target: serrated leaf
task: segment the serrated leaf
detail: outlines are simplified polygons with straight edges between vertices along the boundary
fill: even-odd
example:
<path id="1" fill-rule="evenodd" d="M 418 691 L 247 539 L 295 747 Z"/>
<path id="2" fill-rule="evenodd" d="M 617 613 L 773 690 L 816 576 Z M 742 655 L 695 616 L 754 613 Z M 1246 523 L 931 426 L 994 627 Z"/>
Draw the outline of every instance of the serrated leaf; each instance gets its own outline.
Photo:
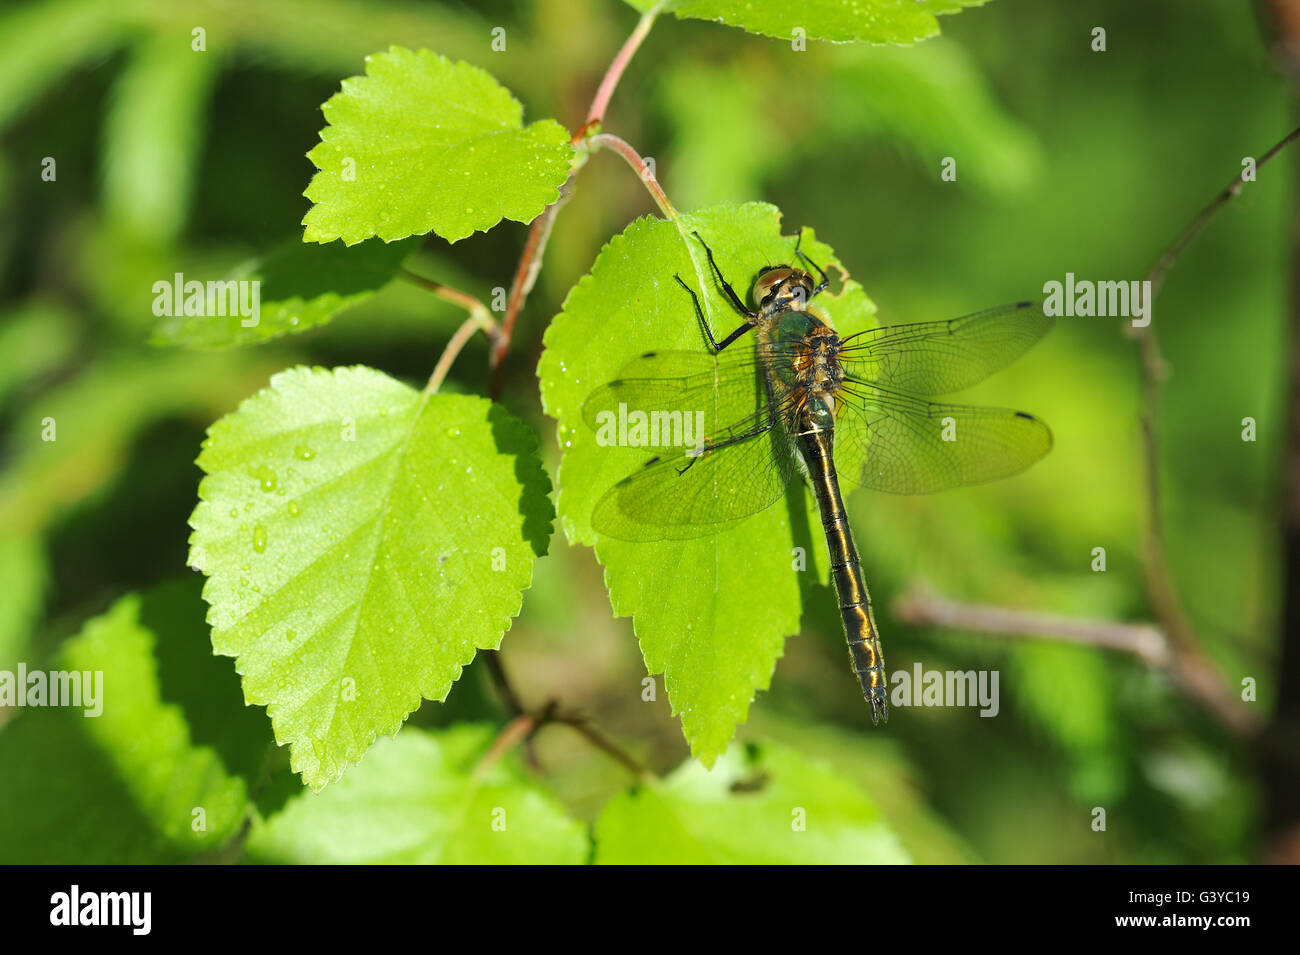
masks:
<path id="1" fill-rule="evenodd" d="M 251 319 L 228 307 L 218 308 L 219 297 L 229 303 L 229 292 L 204 286 L 204 315 L 172 314 L 161 318 L 151 338 L 151 344 L 197 347 L 221 347 L 261 342 L 287 334 L 298 333 L 327 322 L 340 313 L 364 302 L 392 281 L 407 256 L 420 244 L 418 238 L 390 243 L 371 241 L 353 249 L 339 244 L 309 244 L 294 240 L 227 276 L 222 282 L 259 281 L 257 324 L 245 325 Z M 174 282 L 161 292 L 175 313 Z"/>
<path id="2" fill-rule="evenodd" d="M 480 776 L 475 769 L 494 738 L 492 728 L 462 725 L 439 733 L 408 727 L 396 739 L 381 741 L 361 766 L 322 794 L 305 793 L 291 800 L 282 812 L 255 828 L 248 841 L 248 853 L 253 860 L 277 863 L 342 864 L 376 863 L 397 864 L 579 864 L 590 852 L 587 831 L 548 794 L 504 760 Z"/>
<path id="3" fill-rule="evenodd" d="M 204 591 L 216 652 L 236 657 L 247 702 L 268 706 L 278 742 L 290 745 L 291 766 L 316 790 L 340 776 L 381 734 L 393 734 L 422 698 L 442 701 L 478 649 L 497 649 L 531 579 L 534 558 L 545 551 L 552 511 L 532 432 L 498 406 L 478 397 L 423 394 L 364 366 L 329 370 L 300 367 L 275 375 L 268 387 L 212 426 L 198 462 L 206 475 L 192 520 L 190 563 L 210 577 Z"/>
<path id="4" fill-rule="evenodd" d="M 66 644 L 52 668 L 77 676 L 81 707 L 24 708 L 0 737 L 0 842 L 6 862 L 157 862 L 184 859 L 220 848 L 236 834 L 249 809 L 245 780 L 230 773 L 214 749 L 195 743 L 183 708 L 165 700 L 155 652 L 160 639 L 145 620 L 151 600 L 134 594 L 121 598 L 106 614 L 88 622 L 80 634 Z"/>
<path id="5" fill-rule="evenodd" d="M 560 472 L 559 512 L 570 541 L 595 544 L 616 615 L 632 615 L 649 673 L 664 673 L 668 695 L 695 756 L 709 765 L 723 752 L 757 691 L 767 687 L 787 636 L 800 630 L 801 601 L 792 548 L 819 555 L 825 542 L 809 534 L 809 502 L 796 482 L 786 500 L 715 536 L 683 541 L 634 543 L 595 537 L 589 518 L 603 492 L 645 463 L 645 449 L 600 447 L 580 416 L 583 401 L 597 387 L 614 378 L 628 360 L 650 349 L 706 349 L 688 294 L 673 281 L 678 272 L 698 290 L 715 336 L 726 335 L 741 321 L 715 288 L 704 252 L 690 232 L 697 229 L 710 244 L 724 273 L 743 295 L 760 267 L 794 260 L 795 236 L 781 236 L 779 210 L 767 204 L 716 205 L 682 217 L 682 224 L 640 218 L 602 250 L 590 274 L 580 281 L 547 331 L 539 372 L 544 409 L 557 420 L 564 457 Z M 839 295 L 823 294 L 816 303 L 844 335 L 870 326 L 874 307 L 857 284 L 848 281 Z M 807 234 L 802 250 L 825 268 L 835 260 L 830 249 Z"/>
<path id="6" fill-rule="evenodd" d="M 528 223 L 559 197 L 559 188 L 567 178 L 574 154 L 565 128 L 549 119 L 522 126 L 522 106 L 489 73 L 465 63 L 454 63 L 427 50 L 415 52 L 394 45 L 388 52 L 367 57 L 365 75 L 344 80 L 341 91 L 322 106 L 328 125 L 320 132 L 321 142 L 307 154 L 319 170 L 304 193 L 315 204 L 303 219 L 305 241 L 328 242 L 341 237 L 348 246 L 375 235 L 387 241 L 432 231 L 452 242 L 493 227 L 502 217 Z"/>
<path id="7" fill-rule="evenodd" d="M 910 860 L 874 804 L 864 793 L 823 763 L 808 759 L 789 747 L 768 743 L 732 746 L 711 771 L 689 761 L 660 784 L 648 784 L 613 798 L 595 824 L 596 864 L 907 864 Z"/>
<path id="8" fill-rule="evenodd" d="M 780 0 L 670 0 L 666 9 L 678 17 L 708 20 L 742 28 L 748 32 L 783 39 L 793 39 L 797 36 L 842 43 L 855 42 L 909 44 L 939 33 L 937 16 L 959 12 L 965 7 L 982 5 L 988 0 L 858 0 L 852 4 L 838 0 L 810 0 L 796 5 Z M 629 0 L 632 6 L 644 12 L 654 6 L 655 0 Z"/>

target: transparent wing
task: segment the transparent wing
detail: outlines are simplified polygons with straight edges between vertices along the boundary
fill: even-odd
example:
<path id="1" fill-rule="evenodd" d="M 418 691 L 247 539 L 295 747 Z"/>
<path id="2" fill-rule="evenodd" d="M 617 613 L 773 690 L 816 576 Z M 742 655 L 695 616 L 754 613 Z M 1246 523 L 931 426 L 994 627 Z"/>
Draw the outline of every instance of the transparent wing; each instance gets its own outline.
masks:
<path id="1" fill-rule="evenodd" d="M 1020 302 L 945 321 L 900 325 L 870 330 L 844 339 L 840 360 L 849 377 L 914 394 L 939 395 L 960 391 L 975 384 L 1014 361 L 1050 329 L 1054 319 L 1045 315 L 1039 302 Z"/>
<path id="2" fill-rule="evenodd" d="M 594 390 L 583 403 L 583 418 L 603 442 L 654 448 L 682 447 L 685 430 L 691 430 L 688 443 L 697 444 L 701 436 L 713 436 L 748 418 L 768 402 L 759 366 L 752 349 L 735 348 L 716 355 L 707 352 L 675 351 L 648 352 L 624 365 L 616 379 Z"/>
<path id="3" fill-rule="evenodd" d="M 593 528 L 606 536 L 635 541 L 691 538 L 709 535 L 769 507 L 781 496 L 796 470 L 793 446 L 781 423 L 787 409 L 770 405 L 759 359 L 752 349 L 737 350 L 736 355 L 673 351 L 647 353 L 624 366 L 619 378 L 593 391 L 583 406 L 584 419 L 597 433 L 598 441 L 645 447 L 654 453 L 640 469 L 611 488 L 598 502 L 593 513 Z"/>
<path id="4" fill-rule="evenodd" d="M 698 455 L 678 449 L 649 459 L 640 470 L 613 486 L 598 502 L 592 516 L 593 527 L 602 534 L 624 540 L 638 541 L 694 538 L 714 534 L 771 506 L 784 492 L 796 469 L 793 447 L 785 430 L 754 418 L 750 430 L 741 430 L 717 443 L 708 443 Z"/>
<path id="5" fill-rule="evenodd" d="M 927 493 L 996 480 L 1019 473 L 1047 454 L 1052 445 L 1052 433 L 1042 421 L 1024 412 L 1005 409 L 926 402 L 863 382 L 847 382 L 837 398 L 839 406 L 835 431 L 835 460 L 840 476 L 862 487 L 893 493 Z"/>

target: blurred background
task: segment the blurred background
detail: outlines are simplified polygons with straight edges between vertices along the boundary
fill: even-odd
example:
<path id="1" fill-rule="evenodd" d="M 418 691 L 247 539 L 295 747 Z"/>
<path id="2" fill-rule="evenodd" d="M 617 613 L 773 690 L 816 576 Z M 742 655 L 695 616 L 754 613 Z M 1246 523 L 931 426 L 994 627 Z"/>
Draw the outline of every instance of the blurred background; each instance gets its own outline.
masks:
<path id="1" fill-rule="evenodd" d="M 1001 714 L 982 720 L 973 709 L 913 708 L 874 732 L 846 662 L 833 593 L 809 587 L 803 632 L 794 636 L 740 737 L 778 739 L 828 760 L 870 793 L 917 862 L 1245 863 L 1300 854 L 1286 834 L 1295 784 L 1277 755 L 1295 741 L 1269 725 L 1288 694 L 1283 674 L 1283 475 L 1297 155 L 1285 154 L 1227 208 L 1176 264 L 1155 307 L 1168 369 L 1158 447 L 1170 570 L 1192 627 L 1229 693 L 1254 679 L 1257 734 L 1236 731 L 1131 656 L 1055 642 L 903 624 L 891 604 L 918 584 L 955 599 L 1099 620 L 1152 621 L 1139 554 L 1144 524 L 1136 349 L 1117 318 L 1064 318 L 1043 344 L 962 400 L 1027 408 L 1053 426 L 1055 451 L 1023 477 L 926 499 L 857 494 L 848 501 L 892 668 L 1000 670 Z M 422 383 L 464 313 L 400 281 L 326 327 L 244 350 L 196 351 L 150 347 L 152 284 L 179 271 L 215 277 L 299 234 L 323 102 L 377 50 L 421 46 L 487 68 L 525 104 L 526 116 L 580 125 L 598 79 L 638 17 L 615 0 L 496 2 L 50 0 L 6 4 L 0 16 L 0 668 L 51 659 L 65 640 L 127 591 L 170 585 L 185 606 L 193 645 L 206 640 L 196 574 L 186 570 L 188 524 L 200 473 L 193 463 L 206 427 L 287 365 L 361 363 Z M 881 324 L 947 318 L 1038 294 L 1050 279 L 1137 279 L 1231 177 L 1296 124 L 1295 100 L 1277 50 L 1289 3 L 999 0 L 940 20 L 943 35 L 908 49 L 791 45 L 714 24 L 662 18 L 633 62 L 612 103 L 605 126 L 654 158 L 660 182 L 680 210 L 723 200 L 768 200 L 828 243 L 877 304 Z M 641 702 L 643 666 L 629 620 L 612 618 L 594 554 L 555 537 L 501 656 L 526 704 L 561 696 L 658 772 L 677 766 L 688 753 L 666 701 Z M 595 155 L 558 218 L 539 283 L 519 321 L 503 401 L 540 430 L 551 475 L 560 457 L 532 375 L 545 325 L 606 240 L 654 205 L 614 154 Z M 510 282 L 527 227 L 510 223 L 452 246 L 431 237 L 409 267 L 486 300 Z M 628 781 L 620 767 L 560 727 L 536 744 L 547 782 L 578 817 L 589 818 Z M 443 705 L 425 704 L 413 724 L 503 718 L 485 665 L 477 660 Z M 454 365 L 451 388 L 487 393 L 487 348 L 476 339 Z M 113 785 L 90 760 L 63 764 L 64 787 Z M 0 766 L 22 766 L 11 738 L 25 720 L 0 711 Z M 207 54 L 189 51 L 193 26 L 207 29 Z M 39 440 L 45 417 L 59 421 L 57 443 Z M 957 181 L 940 180 L 942 158 L 956 158 Z M 1107 831 L 1092 831 L 1093 807 L 1107 809 Z M 507 50 L 490 49 L 495 26 L 506 27 Z M 56 181 L 41 179 L 44 157 L 57 159 Z M 1255 442 L 1241 440 L 1245 417 L 1258 423 Z M 1094 27 L 1105 29 L 1106 51 L 1093 52 Z"/>

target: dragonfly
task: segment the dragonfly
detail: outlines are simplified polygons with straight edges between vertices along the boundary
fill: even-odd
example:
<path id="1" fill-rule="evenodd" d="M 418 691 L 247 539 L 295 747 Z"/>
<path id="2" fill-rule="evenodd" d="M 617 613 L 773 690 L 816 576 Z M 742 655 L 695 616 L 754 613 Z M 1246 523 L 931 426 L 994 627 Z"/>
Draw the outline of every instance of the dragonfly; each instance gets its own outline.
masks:
<path id="1" fill-rule="evenodd" d="M 1041 419 L 1022 411 L 934 402 L 927 399 L 963 390 L 1012 362 L 1044 335 L 1054 322 L 1036 302 L 1021 302 L 949 320 L 888 326 L 840 337 L 813 301 L 830 286 L 826 273 L 795 245 L 796 264 L 768 265 L 756 272 L 748 307 L 722 273 L 709 246 L 696 231 L 714 278 L 742 324 L 719 341 L 715 338 L 695 290 L 677 274 L 675 279 L 689 295 L 708 349 L 645 352 L 630 362 L 584 401 L 583 418 L 591 428 L 624 438 L 655 452 L 638 470 L 611 487 L 597 502 L 591 520 L 596 532 L 626 541 L 682 540 L 717 535 L 775 504 L 798 476 L 816 496 L 852 667 L 876 725 L 888 720 L 887 679 L 880 637 L 840 488 L 840 477 L 855 486 L 893 493 L 926 493 L 991 481 L 1020 473 L 1049 452 L 1053 436 Z M 753 332 L 753 350 L 733 347 Z"/>

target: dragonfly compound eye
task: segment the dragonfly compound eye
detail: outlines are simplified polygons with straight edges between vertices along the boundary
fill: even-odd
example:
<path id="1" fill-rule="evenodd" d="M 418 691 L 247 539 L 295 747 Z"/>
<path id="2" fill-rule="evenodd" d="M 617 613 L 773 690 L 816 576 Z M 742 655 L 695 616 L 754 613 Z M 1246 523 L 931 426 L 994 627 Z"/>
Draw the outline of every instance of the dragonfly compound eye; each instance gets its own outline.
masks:
<path id="1" fill-rule="evenodd" d="M 768 267 L 761 271 L 755 280 L 751 294 L 755 305 L 760 307 L 770 298 L 774 295 L 779 295 L 797 271 L 787 266 Z"/>

